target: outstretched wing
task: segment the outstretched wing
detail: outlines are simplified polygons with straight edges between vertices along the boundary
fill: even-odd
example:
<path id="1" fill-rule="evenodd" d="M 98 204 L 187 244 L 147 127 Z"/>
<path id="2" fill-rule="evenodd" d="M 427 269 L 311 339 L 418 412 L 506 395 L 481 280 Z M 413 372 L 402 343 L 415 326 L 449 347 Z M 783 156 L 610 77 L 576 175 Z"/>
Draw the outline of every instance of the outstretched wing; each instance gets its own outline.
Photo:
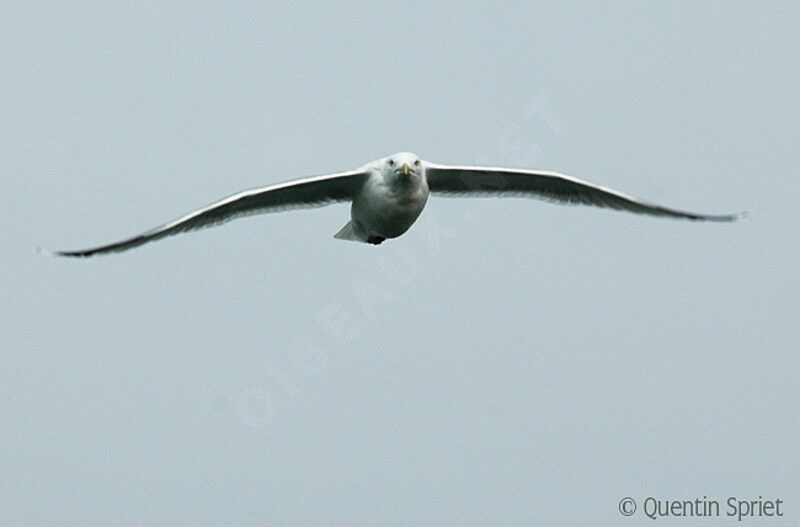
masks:
<path id="1" fill-rule="evenodd" d="M 322 206 L 334 202 L 351 200 L 363 183 L 367 176 L 367 171 L 354 171 L 308 178 L 240 192 L 203 208 L 185 215 L 169 223 L 160 226 L 128 239 L 102 246 L 83 250 L 65 251 L 55 251 L 56 256 L 85 257 L 99 254 L 123 251 L 170 235 L 220 224 L 240 216 L 279 211 L 293 208 Z"/>
<path id="2" fill-rule="evenodd" d="M 741 218 L 745 213 L 725 215 L 707 215 L 681 211 L 646 202 L 607 188 L 596 185 L 560 173 L 484 167 L 452 166 L 428 164 L 426 168 L 427 181 L 431 192 L 445 194 L 471 196 L 523 196 L 536 197 L 568 204 L 583 204 L 630 211 L 637 213 L 705 221 L 733 221 Z"/>

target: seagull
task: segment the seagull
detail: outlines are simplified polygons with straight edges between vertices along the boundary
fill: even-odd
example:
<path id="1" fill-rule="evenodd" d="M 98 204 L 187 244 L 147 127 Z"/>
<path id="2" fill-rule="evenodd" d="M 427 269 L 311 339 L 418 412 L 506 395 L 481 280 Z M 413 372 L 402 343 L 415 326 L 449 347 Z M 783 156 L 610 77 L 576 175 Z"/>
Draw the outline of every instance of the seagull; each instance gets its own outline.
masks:
<path id="1" fill-rule="evenodd" d="M 538 198 L 566 204 L 583 204 L 657 216 L 703 221 L 728 222 L 738 220 L 746 214 L 710 215 L 686 212 L 646 202 L 607 188 L 556 172 L 473 166 L 451 166 L 427 162 L 411 152 L 400 152 L 369 163 L 355 170 L 306 178 L 240 192 L 128 239 L 88 249 L 55 251 L 56 256 L 83 257 L 124 251 L 171 235 L 221 224 L 241 216 L 280 211 L 295 208 L 323 206 L 335 202 L 351 202 L 351 219 L 335 234 L 334 238 L 378 245 L 388 239 L 396 238 L 407 232 L 422 212 L 430 195 L 477 197 L 492 196 L 513 196 Z"/>

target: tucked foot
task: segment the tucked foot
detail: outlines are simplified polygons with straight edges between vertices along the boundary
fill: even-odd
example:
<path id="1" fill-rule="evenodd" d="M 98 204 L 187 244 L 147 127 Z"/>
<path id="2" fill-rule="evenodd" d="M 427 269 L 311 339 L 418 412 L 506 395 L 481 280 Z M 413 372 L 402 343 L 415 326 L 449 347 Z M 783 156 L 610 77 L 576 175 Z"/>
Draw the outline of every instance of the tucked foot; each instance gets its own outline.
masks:
<path id="1" fill-rule="evenodd" d="M 382 243 L 385 239 L 384 237 L 376 236 L 369 236 L 366 241 L 371 244 L 376 245 L 378 245 Z"/>

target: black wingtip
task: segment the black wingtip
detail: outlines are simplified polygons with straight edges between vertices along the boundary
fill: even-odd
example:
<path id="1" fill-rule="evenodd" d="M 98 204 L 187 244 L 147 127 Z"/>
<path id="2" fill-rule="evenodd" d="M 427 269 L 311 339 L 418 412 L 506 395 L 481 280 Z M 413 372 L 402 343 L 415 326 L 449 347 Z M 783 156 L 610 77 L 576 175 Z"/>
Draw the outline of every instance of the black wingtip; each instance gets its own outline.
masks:
<path id="1" fill-rule="evenodd" d="M 59 257 L 76 258 L 85 258 L 93 255 L 94 253 L 90 251 L 55 251 L 54 255 Z"/>
<path id="2" fill-rule="evenodd" d="M 71 251 L 51 250 L 41 247 L 37 247 L 37 254 L 44 255 L 52 257 L 77 257 L 79 258 L 91 256 L 93 252 L 87 251 Z"/>

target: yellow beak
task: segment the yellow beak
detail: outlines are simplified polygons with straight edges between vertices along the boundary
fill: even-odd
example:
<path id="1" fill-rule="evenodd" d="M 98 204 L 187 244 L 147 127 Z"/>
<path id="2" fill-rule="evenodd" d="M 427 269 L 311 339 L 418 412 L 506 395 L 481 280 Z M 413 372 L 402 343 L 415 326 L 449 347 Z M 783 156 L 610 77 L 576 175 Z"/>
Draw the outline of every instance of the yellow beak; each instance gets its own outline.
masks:
<path id="1" fill-rule="evenodd" d="M 410 173 L 411 169 L 408 163 L 404 163 L 401 168 L 401 170 L 404 175 L 408 175 Z"/>

